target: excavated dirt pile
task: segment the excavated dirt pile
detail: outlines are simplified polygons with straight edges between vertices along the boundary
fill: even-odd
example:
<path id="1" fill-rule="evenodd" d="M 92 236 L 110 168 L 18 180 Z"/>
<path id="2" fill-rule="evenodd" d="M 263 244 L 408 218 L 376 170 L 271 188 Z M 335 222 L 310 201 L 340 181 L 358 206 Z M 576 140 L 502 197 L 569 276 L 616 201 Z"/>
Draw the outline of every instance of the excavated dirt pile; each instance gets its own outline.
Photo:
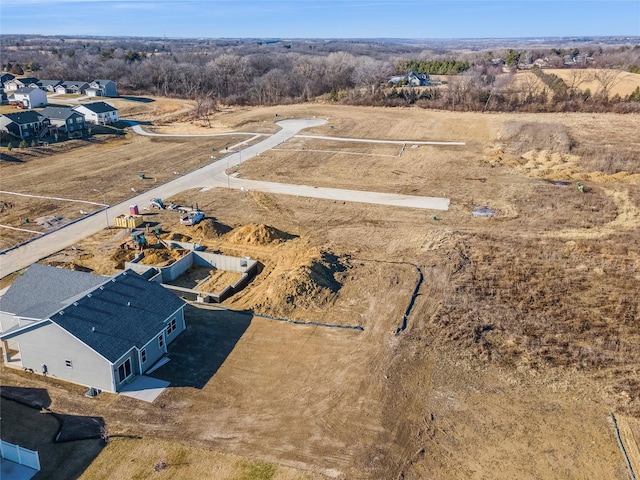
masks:
<path id="1" fill-rule="evenodd" d="M 197 234 L 195 236 L 200 238 L 207 239 L 216 239 L 232 230 L 232 228 L 225 224 L 219 222 L 214 219 L 210 218 L 206 218 L 197 225 L 196 230 Z"/>
<path id="2" fill-rule="evenodd" d="M 249 224 L 242 227 L 237 228 L 231 231 L 228 238 L 228 241 L 238 244 L 259 245 L 266 245 L 280 243 L 295 238 L 295 236 L 270 226 L 262 224 Z"/>
<path id="3" fill-rule="evenodd" d="M 305 250 L 289 262 L 284 262 L 277 265 L 269 272 L 265 278 L 256 283 L 256 287 L 242 300 L 261 299 L 254 306 L 255 311 L 265 314 L 276 316 L 287 317 L 293 315 L 300 316 L 303 309 L 312 312 L 320 311 L 337 300 L 341 288 L 348 268 L 346 259 L 316 248 Z"/>

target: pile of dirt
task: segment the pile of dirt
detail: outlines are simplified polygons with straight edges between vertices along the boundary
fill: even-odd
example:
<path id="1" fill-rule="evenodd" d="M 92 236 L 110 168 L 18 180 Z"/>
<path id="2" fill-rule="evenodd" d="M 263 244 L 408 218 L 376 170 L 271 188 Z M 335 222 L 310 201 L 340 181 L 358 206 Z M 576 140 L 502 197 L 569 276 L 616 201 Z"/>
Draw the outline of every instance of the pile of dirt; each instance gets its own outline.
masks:
<path id="1" fill-rule="evenodd" d="M 73 262 L 52 261 L 48 261 L 44 260 L 43 264 L 50 266 L 76 271 L 77 271 L 90 273 L 94 271 L 92 269 L 78 264 Z"/>
<path id="2" fill-rule="evenodd" d="M 132 261 L 135 257 L 137 251 L 133 250 L 129 250 L 117 248 L 119 249 L 110 257 L 112 261 L 116 262 L 115 269 L 124 269 L 125 262 Z"/>
<path id="3" fill-rule="evenodd" d="M 230 232 L 228 239 L 230 242 L 239 244 L 260 245 L 266 245 L 284 242 L 295 237 L 295 236 L 270 226 L 262 224 L 250 224 L 235 229 Z"/>
<path id="4" fill-rule="evenodd" d="M 280 266 L 273 270 L 260 285 L 266 289 L 258 292 L 264 301 L 255 307 L 260 312 L 271 315 L 287 317 L 295 314 L 300 315 L 300 309 L 316 311 L 335 303 L 344 281 L 344 275 L 348 268 L 345 259 L 338 257 L 332 253 L 314 248 L 306 252 L 298 258 L 296 264 L 292 266 Z"/>
<path id="5" fill-rule="evenodd" d="M 215 239 L 231 231 L 233 229 L 229 226 L 221 223 L 211 218 L 206 218 L 198 224 L 196 228 L 196 237 L 207 239 Z"/>
<path id="6" fill-rule="evenodd" d="M 189 242 L 193 239 L 192 238 L 191 236 L 176 232 L 173 232 L 167 235 L 164 235 L 161 237 L 167 240 L 181 242 Z"/>
<path id="7" fill-rule="evenodd" d="M 156 250 L 152 251 L 145 251 L 145 255 L 139 262 L 146 265 L 161 266 L 166 266 L 171 264 L 178 259 L 181 255 L 181 251 L 175 250 L 170 251 L 166 250 Z"/>

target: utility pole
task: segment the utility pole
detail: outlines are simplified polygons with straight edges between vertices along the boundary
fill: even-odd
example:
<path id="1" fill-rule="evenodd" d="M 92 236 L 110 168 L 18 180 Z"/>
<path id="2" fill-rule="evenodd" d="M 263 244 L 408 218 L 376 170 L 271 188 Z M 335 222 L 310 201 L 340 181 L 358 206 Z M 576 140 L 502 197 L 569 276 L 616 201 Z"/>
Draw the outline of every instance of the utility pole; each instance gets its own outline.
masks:
<path id="1" fill-rule="evenodd" d="M 103 192 L 95 188 L 91 190 L 102 195 L 103 199 L 104 208 L 106 223 L 106 229 L 110 229 L 108 214 L 108 206 L 106 202 L 106 198 L 104 193 Z"/>

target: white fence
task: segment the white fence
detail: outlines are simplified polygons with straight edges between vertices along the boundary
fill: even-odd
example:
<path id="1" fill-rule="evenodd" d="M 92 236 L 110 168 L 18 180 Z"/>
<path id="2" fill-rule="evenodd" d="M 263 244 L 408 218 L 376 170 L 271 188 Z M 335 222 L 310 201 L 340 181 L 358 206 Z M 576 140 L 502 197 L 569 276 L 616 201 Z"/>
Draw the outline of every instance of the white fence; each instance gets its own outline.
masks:
<path id="1" fill-rule="evenodd" d="M 4 441 L 0 441 L 0 454 L 3 458 L 36 470 L 40 472 L 40 465 L 38 452 L 27 449 Z"/>

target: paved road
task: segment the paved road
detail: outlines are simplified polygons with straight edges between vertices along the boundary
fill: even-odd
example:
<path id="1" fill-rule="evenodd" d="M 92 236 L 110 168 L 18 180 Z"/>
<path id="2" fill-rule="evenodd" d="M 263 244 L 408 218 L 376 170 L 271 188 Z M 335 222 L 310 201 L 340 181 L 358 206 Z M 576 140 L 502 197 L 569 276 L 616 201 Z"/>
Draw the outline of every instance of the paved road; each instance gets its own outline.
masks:
<path id="1" fill-rule="evenodd" d="M 127 213 L 131 204 L 147 205 L 150 198 L 168 198 L 186 190 L 201 187 L 223 187 L 343 201 L 381 204 L 435 210 L 448 210 L 449 199 L 335 189 L 257 181 L 228 177 L 224 172 L 229 166 L 237 165 L 281 144 L 297 134 L 302 129 L 322 125 L 326 121 L 318 119 L 287 119 L 277 123 L 282 129 L 258 143 L 153 189 L 110 207 L 106 210 L 81 219 L 58 230 L 37 238 L 0 256 L 0 278 L 34 263 L 47 256 L 77 243 L 84 238 L 103 229 L 109 220 L 120 214 Z M 136 132 L 147 135 L 139 126 L 133 126 Z"/>

